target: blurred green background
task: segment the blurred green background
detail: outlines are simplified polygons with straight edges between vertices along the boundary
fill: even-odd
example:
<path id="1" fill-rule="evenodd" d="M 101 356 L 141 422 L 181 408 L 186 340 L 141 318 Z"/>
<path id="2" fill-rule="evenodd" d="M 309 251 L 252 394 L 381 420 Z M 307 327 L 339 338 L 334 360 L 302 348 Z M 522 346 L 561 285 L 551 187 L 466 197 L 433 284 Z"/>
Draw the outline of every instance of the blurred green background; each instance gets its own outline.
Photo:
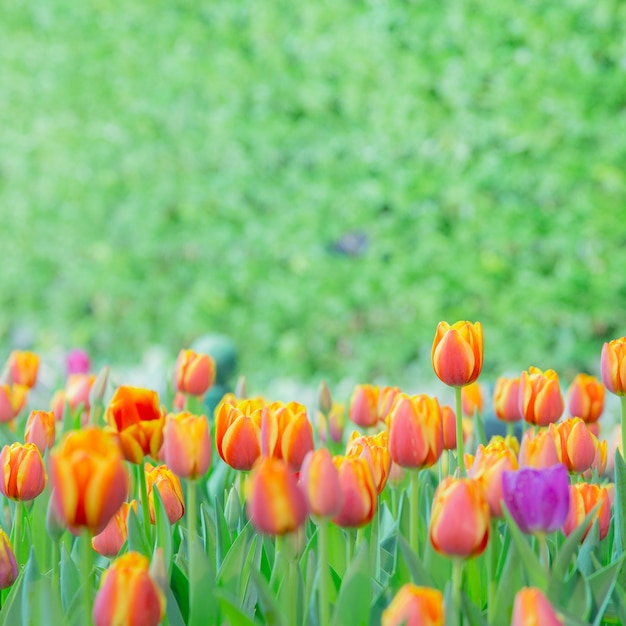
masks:
<path id="1" fill-rule="evenodd" d="M 134 363 L 149 346 L 162 345 L 173 354 L 207 331 L 230 335 L 240 351 L 240 370 L 257 386 L 277 376 L 303 380 L 382 379 L 404 385 L 430 368 L 430 346 L 438 320 L 481 320 L 485 330 L 485 371 L 488 377 L 533 366 L 553 367 L 566 377 L 581 369 L 597 371 L 602 341 L 626 334 L 626 3 L 619 0 L 520 1 L 318 1 L 309 3 L 236 1 L 49 0 L 45 2 L 3 3 L 0 9 L 0 194 L 2 258 L 0 265 L 0 337 L 5 352 L 15 345 L 86 347 L 99 362 Z"/>

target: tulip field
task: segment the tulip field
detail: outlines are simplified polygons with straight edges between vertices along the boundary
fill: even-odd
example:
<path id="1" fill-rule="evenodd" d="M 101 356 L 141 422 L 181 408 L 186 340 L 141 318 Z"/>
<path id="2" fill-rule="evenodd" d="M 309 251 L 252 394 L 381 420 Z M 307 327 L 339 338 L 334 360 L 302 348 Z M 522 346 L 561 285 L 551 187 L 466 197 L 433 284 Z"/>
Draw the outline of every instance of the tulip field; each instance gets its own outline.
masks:
<path id="1" fill-rule="evenodd" d="M 489 398 L 481 381 L 484 353 L 482 324 L 461 321 L 437 325 L 431 351 L 433 369 L 443 392 L 454 389 L 455 406 L 443 406 L 433 394 L 410 395 L 393 386 L 356 385 L 349 398 L 336 399 L 327 383 L 320 383 L 317 406 L 247 396 L 243 380 L 206 416 L 203 397 L 216 381 L 216 365 L 211 355 L 183 349 L 175 361 L 168 390 L 160 397 L 155 390 L 111 383 L 108 368 L 92 374 L 88 355 L 75 350 L 67 358 L 66 384 L 40 406 L 35 405 L 40 357 L 32 352 L 14 351 L 7 360 L 0 383 L 1 481 L 3 513 L 0 519 L 0 624 L 99 626 L 271 625 L 362 626 L 533 626 L 626 624 L 626 466 L 622 454 L 626 429 L 603 418 L 606 391 L 621 398 L 622 420 L 626 418 L 626 337 L 609 341 L 598 352 L 599 378 L 580 372 L 565 390 L 556 372 L 531 366 L 516 377 L 499 377 Z M 487 440 L 484 415 L 489 406 L 507 434 Z"/>

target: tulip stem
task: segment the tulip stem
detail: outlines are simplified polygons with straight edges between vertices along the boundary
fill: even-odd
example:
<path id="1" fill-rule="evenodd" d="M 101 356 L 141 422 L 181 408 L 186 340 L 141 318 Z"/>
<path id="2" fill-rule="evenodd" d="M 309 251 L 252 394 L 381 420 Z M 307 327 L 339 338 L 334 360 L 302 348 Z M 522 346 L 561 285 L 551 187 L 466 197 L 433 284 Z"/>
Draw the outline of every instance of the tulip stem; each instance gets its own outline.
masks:
<path id="1" fill-rule="evenodd" d="M 22 525 L 23 509 L 24 505 L 22 501 L 17 501 L 15 508 L 15 518 L 13 530 L 14 533 L 13 542 L 14 553 L 19 567 L 23 566 L 23 555 L 21 554 L 22 538 Z"/>
<path id="2" fill-rule="evenodd" d="M 419 549 L 419 535 L 418 531 L 419 515 L 419 470 L 411 470 L 410 475 L 411 479 L 410 522 L 409 534 L 411 547 L 417 556 L 419 556 L 418 547 Z"/>
<path id="3" fill-rule="evenodd" d="M 196 548 L 195 544 L 196 540 L 196 519 L 197 515 L 196 510 L 197 505 L 196 498 L 196 480 L 187 480 L 187 507 L 185 513 L 187 517 L 187 540 L 189 573 L 189 606 L 190 624 L 195 613 L 195 597 L 194 590 L 196 582 Z"/>
<path id="4" fill-rule="evenodd" d="M 91 541 L 91 533 L 86 529 L 81 533 L 82 545 L 82 575 L 84 583 L 83 588 L 83 593 L 84 615 L 85 619 L 83 623 L 87 625 L 92 624 L 92 588 L 93 584 L 92 580 L 93 556 Z"/>
<path id="5" fill-rule="evenodd" d="M 536 533 L 537 539 L 539 544 L 540 560 L 546 572 L 549 576 L 550 569 L 549 556 L 549 551 L 546 537 L 545 533 Z"/>
<path id="6" fill-rule="evenodd" d="M 622 458 L 626 458 L 626 396 L 620 396 L 621 408 L 621 430 L 622 452 Z"/>
<path id="7" fill-rule="evenodd" d="M 462 387 L 458 386 L 455 387 L 456 405 L 456 430 L 457 452 L 457 466 L 460 472 L 460 477 L 466 477 L 466 471 L 464 457 L 463 434 L 462 421 L 463 417 L 462 408 Z"/>
<path id="8" fill-rule="evenodd" d="M 329 544 L 328 531 L 328 521 L 325 519 L 320 522 L 318 529 L 318 548 L 320 575 L 319 579 L 320 583 L 319 592 L 319 622 L 320 626 L 329 626 L 330 622 L 329 597 L 330 573 L 328 559 Z"/>
<path id="9" fill-rule="evenodd" d="M 142 462 L 137 465 L 137 474 L 140 491 L 142 515 L 145 536 L 146 536 L 151 547 L 152 547 L 152 532 L 150 520 L 147 486 L 144 463 Z"/>
<path id="10" fill-rule="evenodd" d="M 488 583 L 487 602 L 487 621 L 489 624 L 493 623 L 493 613 L 495 602 L 495 598 L 497 583 L 495 571 L 495 565 L 494 561 L 496 557 L 495 550 L 495 544 L 498 533 L 498 526 L 497 521 L 492 519 L 491 522 L 490 536 L 488 541 L 486 554 L 487 558 Z"/>
<path id="11" fill-rule="evenodd" d="M 453 559 L 452 580 L 452 590 L 453 610 L 454 614 L 452 623 L 462 626 L 461 603 L 462 570 L 463 565 L 463 561 L 458 558 Z"/>

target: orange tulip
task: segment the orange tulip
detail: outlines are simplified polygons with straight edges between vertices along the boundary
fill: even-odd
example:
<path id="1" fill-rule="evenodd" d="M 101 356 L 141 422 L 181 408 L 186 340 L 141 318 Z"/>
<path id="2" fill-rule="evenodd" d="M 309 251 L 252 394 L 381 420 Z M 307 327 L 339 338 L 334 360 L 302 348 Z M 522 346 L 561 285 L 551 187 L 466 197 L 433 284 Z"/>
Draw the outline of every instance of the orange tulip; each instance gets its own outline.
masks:
<path id="1" fill-rule="evenodd" d="M 32 443 L 36 445 L 42 455 L 48 447 L 49 449 L 54 445 L 56 433 L 56 425 L 55 414 L 51 411 L 32 411 L 29 416 L 26 425 L 24 440 L 27 443 Z"/>
<path id="2" fill-rule="evenodd" d="M 121 506 L 118 510 L 111 518 L 103 530 L 92 538 L 92 546 L 95 551 L 102 555 L 107 557 L 116 556 L 122 547 L 128 536 L 128 531 L 127 524 L 129 512 L 132 507 L 137 514 L 137 504 L 134 499 L 131 503 L 123 502 Z"/>
<path id="3" fill-rule="evenodd" d="M 216 371 L 216 365 L 214 359 L 210 356 L 206 354 L 199 354 L 192 350 L 181 350 L 178 356 L 175 367 L 175 384 L 177 391 L 195 396 L 202 396 L 215 383 Z"/>
<path id="4" fill-rule="evenodd" d="M 569 400 L 569 412 L 572 417 L 580 417 L 585 423 L 595 423 L 601 416 L 604 406 L 605 389 L 603 385 L 596 377 L 582 373 L 580 373 L 573 380 L 568 392 Z"/>
<path id="5" fill-rule="evenodd" d="M 522 419 L 522 415 L 520 411 L 519 397 L 520 383 L 520 378 L 509 378 L 501 377 L 497 379 L 494 389 L 493 398 L 494 410 L 497 418 L 502 421 L 509 422 L 516 422 Z"/>
<path id="6" fill-rule="evenodd" d="M 72 374 L 67 378 L 65 393 L 65 398 L 69 405 L 72 411 L 76 411 L 77 408 L 82 405 L 84 413 L 87 415 L 90 409 L 90 391 L 97 377 L 93 374 Z"/>
<path id="7" fill-rule="evenodd" d="M 176 414 L 169 414 L 166 419 L 163 438 L 163 448 L 162 452 L 166 463 L 175 474 L 180 477 L 194 480 L 204 475 L 208 471 L 211 461 L 211 442 L 209 432 L 209 425 L 206 416 L 197 416 L 187 412 Z"/>
<path id="8" fill-rule="evenodd" d="M 523 435 L 519 453 L 519 463 L 520 467 L 530 467 L 538 469 L 550 467 L 560 462 L 556 441 L 548 429 L 539 430 L 536 434 L 530 428 Z"/>
<path id="9" fill-rule="evenodd" d="M 332 521 L 339 526 L 353 528 L 363 526 L 370 522 L 376 512 L 378 497 L 370 465 L 367 460 L 362 457 L 349 457 L 335 456 L 333 461 L 339 472 L 339 477 L 343 498 L 343 504 L 339 512 Z"/>
<path id="10" fill-rule="evenodd" d="M 355 386 L 350 402 L 349 413 L 349 419 L 362 428 L 374 427 L 378 422 L 386 420 L 393 406 L 395 400 L 400 391 L 398 387 L 381 387 L 365 384 Z"/>
<path id="11" fill-rule="evenodd" d="M 626 395 L 626 336 L 603 344 L 601 356 L 601 373 L 603 382 L 605 386 L 610 392 L 619 396 Z"/>
<path id="12" fill-rule="evenodd" d="M 456 450 L 456 416 L 454 410 L 449 406 L 441 406 L 443 442 L 443 448 L 446 450 Z"/>
<path id="13" fill-rule="evenodd" d="M 520 390 L 519 394 L 520 406 L 520 411 L 523 417 L 528 423 L 540 426 L 545 426 L 558 420 L 562 415 L 564 408 L 564 403 L 561 395 L 558 376 L 554 370 L 542 371 L 535 367 L 530 367 L 528 372 L 522 372 L 520 379 Z"/>
<path id="14" fill-rule="evenodd" d="M 471 479 L 456 479 L 449 477 L 442 481 L 435 492 L 432 508 L 429 533 L 431 542 L 436 551 L 448 556 L 465 557 L 477 556 L 482 553 L 488 542 L 490 525 L 489 506 L 478 483 Z"/>
<path id="15" fill-rule="evenodd" d="M 434 370 L 439 379 L 447 385 L 456 387 L 470 384 L 477 380 L 482 369 L 484 345 L 482 326 L 480 322 L 472 323 L 465 321 L 459 321 L 450 326 L 446 321 L 438 324 L 432 347 L 431 357 Z"/>
<path id="16" fill-rule="evenodd" d="M 582 473 L 591 467 L 596 457 L 600 444 L 595 436 L 591 433 L 581 418 L 571 418 L 557 424 L 551 424 L 549 429 L 555 441 L 559 461 L 563 463 L 570 472 Z M 607 442 L 603 442 L 605 449 Z"/>
<path id="17" fill-rule="evenodd" d="M 35 353 L 26 351 L 16 351 L 12 352 L 9 357 L 8 364 L 12 382 L 16 384 L 24 385 L 28 388 L 34 387 L 36 383 L 39 366 L 39 358 Z"/>
<path id="18" fill-rule="evenodd" d="M 115 560 L 111 566 L 103 573 L 93 609 L 94 626 L 158 626 L 165 612 L 165 597 L 159 586 L 152 578 L 149 571 L 150 563 L 146 557 L 135 552 L 130 552 Z"/>
<path id="19" fill-rule="evenodd" d="M 10 540 L 4 530 L 0 528 L 0 589 L 5 589 L 11 586 L 15 581 L 19 573 L 19 569 L 16 560 Z"/>
<path id="20" fill-rule="evenodd" d="M 14 385 L 0 384 L 0 423 L 5 423 L 9 422 L 19 414 L 25 405 L 29 388 L 23 385 L 12 384 Z"/>
<path id="21" fill-rule="evenodd" d="M 252 524 L 259 532 L 270 535 L 282 535 L 295 530 L 303 524 L 307 513 L 304 495 L 298 486 L 295 474 L 287 463 L 279 459 L 269 457 L 261 459 L 254 468 L 246 482 L 245 489 L 247 504 L 247 512 Z"/>
<path id="22" fill-rule="evenodd" d="M 484 401 L 480 385 L 476 381 L 462 388 L 462 411 L 464 415 L 473 416 L 475 411 L 481 414 L 483 411 L 484 405 Z"/>
<path id="23" fill-rule="evenodd" d="M 346 452 L 346 456 L 361 456 L 367 460 L 370 466 L 378 494 L 382 493 L 387 481 L 391 467 L 391 460 L 388 448 L 388 435 L 387 431 L 383 431 L 374 436 L 367 436 L 361 435 L 356 431 L 354 431 L 348 443 Z"/>
<path id="24" fill-rule="evenodd" d="M 309 513 L 320 518 L 332 517 L 340 511 L 343 503 L 343 494 L 341 488 L 338 469 L 334 464 L 330 453 L 325 447 L 308 453 L 303 462 L 300 473 L 300 485 L 305 497 Z"/>
<path id="25" fill-rule="evenodd" d="M 19 501 L 30 501 L 39 495 L 48 483 L 42 457 L 36 445 L 30 443 L 22 444 L 17 442 L 10 445 L 5 445 L 0 453 L 0 466 L 2 473 L 0 484 L 0 492 L 8 498 Z"/>
<path id="26" fill-rule="evenodd" d="M 445 620 L 444 615 L 443 594 L 438 590 L 425 587 L 419 587 L 411 583 L 406 583 L 399 590 L 388 607 L 383 612 L 381 626 L 444 626 Z"/>
<path id="27" fill-rule="evenodd" d="M 106 420 L 112 430 L 119 436 L 120 446 L 125 458 L 132 463 L 141 464 L 147 454 L 156 459 L 163 441 L 163 429 L 165 422 L 165 416 L 160 409 L 157 392 L 146 389 L 127 386 L 121 386 L 116 391 L 106 411 Z"/>
<path id="28" fill-rule="evenodd" d="M 564 622 L 557 614 L 547 598 L 539 589 L 526 587 L 521 589 L 516 595 L 514 605 L 511 626 L 564 626 Z"/>
<path id="29" fill-rule="evenodd" d="M 150 520 L 152 524 L 156 523 L 154 496 L 154 489 L 157 488 L 161 499 L 164 505 L 170 525 L 182 518 L 185 510 L 184 501 L 180 479 L 165 465 L 153 466 L 149 463 L 145 463 L 144 469 L 146 476 L 148 503 L 150 515 Z"/>
<path id="30" fill-rule="evenodd" d="M 600 503 L 600 507 L 590 522 L 581 540 L 585 538 L 592 526 L 596 518 L 599 523 L 600 539 L 603 539 L 608 533 L 611 517 L 611 506 L 609 494 L 606 488 L 598 485 L 583 482 L 570 485 L 570 506 L 568 514 L 563 526 L 563 531 L 566 536 L 570 535 L 584 520 L 597 503 Z"/>
<path id="31" fill-rule="evenodd" d="M 397 400 L 390 418 L 389 443 L 389 451 L 392 459 L 398 464 L 406 468 L 423 468 L 432 466 L 439 458 L 443 450 L 443 429 L 441 411 L 437 399 L 422 395 L 417 395 L 412 397 L 404 396 Z"/>
<path id="32" fill-rule="evenodd" d="M 125 499 L 128 491 L 128 479 L 119 447 L 111 434 L 96 428 L 87 428 L 80 431 L 71 431 L 50 454 L 49 467 L 54 503 L 58 514 L 74 534 L 78 534 L 80 528 L 85 527 L 94 535 L 102 531 Z"/>
<path id="33" fill-rule="evenodd" d="M 468 477 L 477 481 L 481 488 L 489 506 L 490 512 L 493 517 L 502 517 L 502 472 L 518 470 L 518 462 L 515 455 L 503 440 L 488 443 L 487 446 L 479 445 L 474 462 L 468 472 Z"/>
<path id="34" fill-rule="evenodd" d="M 312 425 L 307 416 L 306 407 L 296 402 L 290 402 L 286 404 L 279 402 L 273 402 L 268 407 L 269 414 L 273 413 L 278 427 L 274 455 L 278 458 L 285 460 L 295 471 L 299 470 L 306 454 L 314 449 L 313 432 Z M 270 442 L 268 452 L 272 455 L 272 446 Z"/>

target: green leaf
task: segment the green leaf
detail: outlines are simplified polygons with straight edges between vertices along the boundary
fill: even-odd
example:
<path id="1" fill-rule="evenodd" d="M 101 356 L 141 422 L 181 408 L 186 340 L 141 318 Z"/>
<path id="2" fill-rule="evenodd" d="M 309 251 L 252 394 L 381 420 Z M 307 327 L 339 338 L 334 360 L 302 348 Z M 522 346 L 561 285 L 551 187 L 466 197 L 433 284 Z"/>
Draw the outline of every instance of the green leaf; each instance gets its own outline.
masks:
<path id="1" fill-rule="evenodd" d="M 600 626 L 605 612 L 610 601 L 618 576 L 626 558 L 625 552 L 620 559 L 589 576 L 587 580 L 593 596 L 595 618 L 593 624 L 595 626 Z"/>
<path id="2" fill-rule="evenodd" d="M 481 612 L 469 598 L 466 593 L 462 593 L 461 603 L 462 601 L 462 610 L 465 616 L 468 618 L 470 626 L 488 626 L 487 621 L 484 617 Z"/>
<path id="3" fill-rule="evenodd" d="M 217 576 L 218 585 L 222 588 L 227 590 L 236 597 L 239 597 L 239 592 L 241 580 L 241 574 L 243 570 L 247 555 L 252 533 L 252 526 L 248 523 L 231 546 L 222 563 Z"/>
<path id="4" fill-rule="evenodd" d="M 615 527 L 614 556 L 618 556 L 626 549 L 626 464 L 619 450 L 616 450 L 614 467 L 615 469 L 615 490 L 614 509 Z"/>
<path id="5" fill-rule="evenodd" d="M 356 554 L 349 566 L 343 579 L 336 605 L 331 620 L 332 626 L 343 626 L 347 624 L 358 626 L 367 626 L 369 619 L 369 608 L 372 596 L 371 578 L 368 565 L 369 561 L 369 553 L 367 542 L 363 541 L 359 546 Z"/>
<path id="6" fill-rule="evenodd" d="M 413 583 L 417 585 L 431 587 L 435 586 L 431 577 L 424 565 L 417 556 L 403 536 L 399 533 L 398 538 L 398 544 L 403 558 L 409 570 Z"/>
<path id="7" fill-rule="evenodd" d="M 61 543 L 60 550 L 60 587 L 63 609 L 66 613 L 69 612 L 69 608 L 81 585 L 81 577 L 73 559 L 71 557 L 68 551 L 65 543 Z"/>
<path id="8" fill-rule="evenodd" d="M 493 624 L 505 624 L 509 623 L 513 608 L 516 593 L 520 588 L 524 586 L 524 579 L 521 561 L 516 547 L 510 543 L 511 534 L 506 532 L 503 550 L 501 554 L 502 568 L 498 567 L 499 572 L 496 576 L 498 582 L 494 605 L 492 609 Z"/>
<path id="9" fill-rule="evenodd" d="M 234 626 L 261 626 L 261 623 L 246 614 L 239 606 L 239 602 L 224 590 L 218 590 L 217 594 L 220 607 L 227 620 L 227 624 Z"/>
<path id="10" fill-rule="evenodd" d="M 214 624 L 218 622 L 217 617 L 218 605 L 215 593 L 215 571 L 200 543 L 198 538 L 194 537 L 188 549 L 194 553 L 193 570 L 193 575 L 188 581 L 191 591 L 191 603 L 189 609 L 188 626 L 203 626 L 208 623 Z"/>
<path id="11" fill-rule="evenodd" d="M 258 590 L 260 603 L 265 623 L 269 626 L 291 626 L 286 623 L 286 619 L 283 613 L 283 609 L 278 602 L 276 595 L 272 590 L 267 580 L 263 577 L 259 571 L 251 570 L 250 575 L 251 580 Z M 220 596 L 226 592 L 220 590 Z"/>

